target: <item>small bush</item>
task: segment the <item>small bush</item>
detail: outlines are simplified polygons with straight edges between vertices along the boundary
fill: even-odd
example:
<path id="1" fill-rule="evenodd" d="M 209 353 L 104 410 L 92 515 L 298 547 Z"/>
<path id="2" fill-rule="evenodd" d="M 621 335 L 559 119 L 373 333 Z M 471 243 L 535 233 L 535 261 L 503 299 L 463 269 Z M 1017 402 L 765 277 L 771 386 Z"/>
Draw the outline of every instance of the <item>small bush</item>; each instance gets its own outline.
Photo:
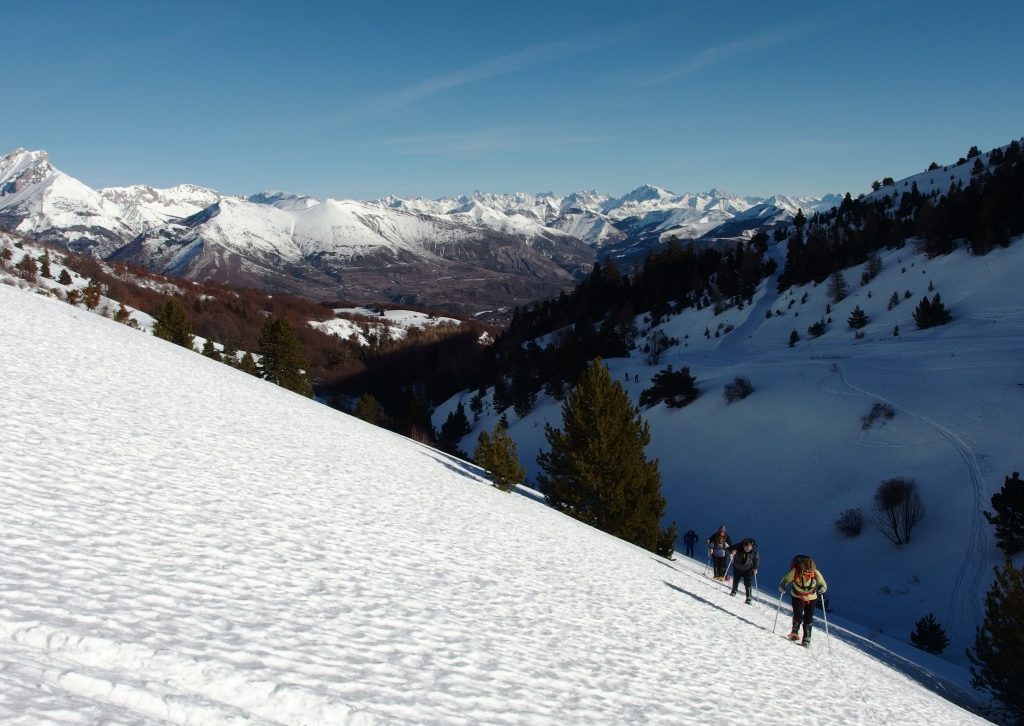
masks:
<path id="1" fill-rule="evenodd" d="M 723 395 L 727 402 L 729 403 L 746 398 L 753 392 L 753 388 L 749 379 L 737 376 L 732 382 L 725 385 Z"/>
<path id="2" fill-rule="evenodd" d="M 837 530 L 846 537 L 855 537 L 861 534 L 863 526 L 863 514 L 861 509 L 856 508 L 846 510 L 840 514 L 834 524 Z"/>
<path id="3" fill-rule="evenodd" d="M 639 398 L 639 405 L 647 407 L 663 402 L 670 408 L 681 408 L 693 402 L 699 395 L 695 377 L 690 374 L 688 366 L 676 371 L 670 365 L 665 369 L 659 372 L 652 379 L 652 386 L 642 391 Z"/>
<path id="4" fill-rule="evenodd" d="M 862 430 L 866 430 L 872 428 L 877 421 L 881 420 L 883 425 L 893 418 L 895 413 L 890 405 L 877 402 L 873 404 L 869 413 L 861 417 Z"/>

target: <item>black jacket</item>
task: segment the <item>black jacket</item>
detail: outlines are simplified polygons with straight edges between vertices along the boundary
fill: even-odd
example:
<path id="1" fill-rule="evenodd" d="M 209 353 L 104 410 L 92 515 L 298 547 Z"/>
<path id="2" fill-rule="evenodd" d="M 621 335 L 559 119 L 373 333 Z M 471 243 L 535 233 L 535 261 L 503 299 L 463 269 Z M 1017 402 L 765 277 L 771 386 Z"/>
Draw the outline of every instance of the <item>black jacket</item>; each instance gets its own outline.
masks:
<path id="1" fill-rule="evenodd" d="M 732 563 L 734 570 L 742 572 L 758 569 L 759 565 L 759 556 L 756 548 L 754 548 L 748 553 L 743 548 L 742 543 L 728 547 L 728 552 L 733 555 L 733 559 Z"/>

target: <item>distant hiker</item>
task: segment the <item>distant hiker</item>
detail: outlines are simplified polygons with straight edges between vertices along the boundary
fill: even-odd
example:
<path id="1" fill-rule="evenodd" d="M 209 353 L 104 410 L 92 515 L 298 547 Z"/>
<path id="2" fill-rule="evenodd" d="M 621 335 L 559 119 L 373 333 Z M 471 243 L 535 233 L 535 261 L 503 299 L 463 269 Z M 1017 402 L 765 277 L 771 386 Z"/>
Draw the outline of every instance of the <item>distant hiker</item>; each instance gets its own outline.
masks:
<path id="1" fill-rule="evenodd" d="M 790 569 L 779 583 L 779 593 L 784 592 L 787 585 L 791 585 L 791 594 L 793 613 L 791 632 L 787 637 L 795 642 L 799 637 L 799 631 L 801 622 L 803 626 L 803 637 L 800 645 L 810 646 L 813 618 L 818 596 L 826 592 L 827 584 L 821 572 L 817 569 L 813 559 L 805 555 L 799 555 L 794 558 Z"/>
<path id="2" fill-rule="evenodd" d="M 751 583 L 753 576 L 757 574 L 757 570 L 759 566 L 759 557 L 755 540 L 746 537 L 738 544 L 727 548 L 727 552 L 732 556 L 733 578 L 733 583 L 730 595 L 736 596 L 741 579 L 744 583 L 746 598 L 745 603 L 750 605 L 752 601 L 751 592 Z"/>
<path id="3" fill-rule="evenodd" d="M 685 554 L 688 556 L 693 557 L 695 544 L 699 537 L 694 530 L 690 529 L 685 534 L 683 538 L 685 549 Z"/>
<path id="4" fill-rule="evenodd" d="M 727 549 L 731 544 L 729 537 L 723 524 L 716 532 L 707 539 L 707 543 L 709 554 L 714 563 L 714 575 L 713 579 L 724 582 L 726 573 L 728 561 L 728 556 Z"/>

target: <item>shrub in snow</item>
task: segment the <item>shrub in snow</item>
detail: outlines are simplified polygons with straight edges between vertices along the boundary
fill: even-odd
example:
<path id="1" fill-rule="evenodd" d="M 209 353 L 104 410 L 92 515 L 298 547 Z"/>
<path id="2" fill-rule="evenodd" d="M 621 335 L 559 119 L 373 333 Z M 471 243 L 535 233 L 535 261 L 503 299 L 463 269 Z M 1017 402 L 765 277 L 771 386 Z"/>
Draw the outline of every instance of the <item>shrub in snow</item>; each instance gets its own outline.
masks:
<path id="1" fill-rule="evenodd" d="M 727 403 L 731 403 L 745 398 L 753 392 L 752 384 L 748 378 L 736 376 L 732 382 L 725 385 L 723 395 Z"/>
<path id="2" fill-rule="evenodd" d="M 894 417 L 895 413 L 891 406 L 879 402 L 875 402 L 868 414 L 861 417 L 862 430 L 866 430 L 873 427 L 874 423 L 881 420 L 883 425 Z"/>
<path id="3" fill-rule="evenodd" d="M 874 497 L 875 511 L 875 522 L 880 531 L 898 547 L 910 542 L 913 528 L 923 519 L 924 507 L 915 480 L 902 477 L 896 477 L 885 481 L 880 484 Z"/>
<path id="4" fill-rule="evenodd" d="M 677 371 L 670 365 L 652 377 L 652 386 L 642 391 L 639 398 L 640 405 L 647 407 L 663 402 L 670 408 L 681 408 L 691 403 L 700 395 L 696 385 L 695 377 L 690 374 L 688 366 Z"/>
<path id="5" fill-rule="evenodd" d="M 846 537 L 854 537 L 861 534 L 863 526 L 863 514 L 861 509 L 857 508 L 853 508 L 843 511 L 834 523 L 837 530 Z"/>

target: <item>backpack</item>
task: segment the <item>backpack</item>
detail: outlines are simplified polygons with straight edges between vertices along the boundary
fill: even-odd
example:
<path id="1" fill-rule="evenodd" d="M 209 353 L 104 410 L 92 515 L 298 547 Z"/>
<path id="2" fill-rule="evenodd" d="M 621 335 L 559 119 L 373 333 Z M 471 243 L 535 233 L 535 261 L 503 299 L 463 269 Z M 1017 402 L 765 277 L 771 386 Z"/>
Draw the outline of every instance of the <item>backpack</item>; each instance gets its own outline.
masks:
<path id="1" fill-rule="evenodd" d="M 809 580 L 801 578 L 796 574 L 802 570 L 798 566 L 803 562 L 811 559 L 806 555 L 797 555 L 792 559 L 791 568 L 794 572 L 793 585 L 794 591 L 809 593 L 815 591 L 817 586 L 817 575 L 816 570 L 811 572 L 809 576 Z"/>

